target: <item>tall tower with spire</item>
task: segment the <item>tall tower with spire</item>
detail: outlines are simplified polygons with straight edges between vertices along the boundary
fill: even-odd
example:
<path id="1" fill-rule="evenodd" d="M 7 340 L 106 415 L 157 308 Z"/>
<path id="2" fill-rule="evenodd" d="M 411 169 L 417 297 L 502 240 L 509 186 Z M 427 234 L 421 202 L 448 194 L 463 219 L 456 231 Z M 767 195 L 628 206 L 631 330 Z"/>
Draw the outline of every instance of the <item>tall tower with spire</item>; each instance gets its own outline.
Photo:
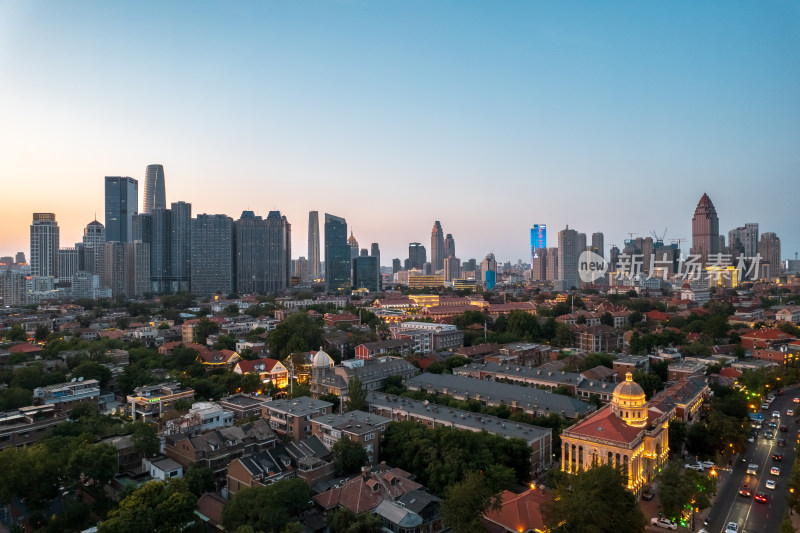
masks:
<path id="1" fill-rule="evenodd" d="M 435 272 L 442 269 L 445 256 L 445 250 L 444 235 L 440 221 L 435 221 L 431 235 L 431 266 L 433 271 Z"/>
<path id="2" fill-rule="evenodd" d="M 699 256 L 699 261 L 702 266 L 706 266 L 709 262 L 709 258 L 713 255 L 722 252 L 719 248 L 719 222 L 716 210 L 712 202 L 706 193 L 704 193 L 697 205 L 692 221 L 692 245 L 690 254 Z"/>
<path id="3" fill-rule="evenodd" d="M 317 211 L 309 211 L 308 234 L 308 256 L 310 275 L 312 279 L 319 279 L 321 276 L 320 240 L 319 216 Z"/>

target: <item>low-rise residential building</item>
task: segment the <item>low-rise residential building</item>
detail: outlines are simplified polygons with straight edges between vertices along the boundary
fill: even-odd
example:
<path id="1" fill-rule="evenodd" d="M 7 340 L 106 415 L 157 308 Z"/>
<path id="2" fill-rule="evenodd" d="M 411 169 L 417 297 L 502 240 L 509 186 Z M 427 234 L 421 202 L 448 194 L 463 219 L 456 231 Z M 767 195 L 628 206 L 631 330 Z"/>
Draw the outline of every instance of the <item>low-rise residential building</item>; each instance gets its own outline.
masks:
<path id="1" fill-rule="evenodd" d="M 180 417 L 171 419 L 165 422 L 163 426 L 162 435 L 184 432 L 194 435 L 210 430 L 222 427 L 229 427 L 233 425 L 234 421 L 234 415 L 231 411 L 227 411 L 222 407 L 216 403 L 210 402 L 195 402 L 186 414 Z"/>
<path id="2" fill-rule="evenodd" d="M 674 381 L 695 375 L 701 375 L 705 372 L 706 365 L 699 362 L 688 361 L 684 360 L 679 362 L 670 364 L 668 367 L 668 381 Z"/>
<path id="3" fill-rule="evenodd" d="M 54 426 L 66 421 L 67 413 L 57 408 L 53 403 L 43 405 L 24 407 L 0 412 L 0 450 L 9 447 L 17 447 L 32 444 L 50 435 Z"/>
<path id="4" fill-rule="evenodd" d="M 331 414 L 333 410 L 333 403 L 305 396 L 292 399 L 283 399 L 265 403 L 262 407 L 262 417 L 267 420 L 271 428 L 276 432 L 279 437 L 299 441 L 312 435 L 312 429 L 311 420 L 318 417 Z"/>
<path id="5" fill-rule="evenodd" d="M 791 349 L 787 346 L 781 346 L 781 349 L 763 349 L 765 348 L 754 349 L 752 353 L 754 358 L 785 365 L 790 365 L 800 359 L 800 353 Z"/>
<path id="6" fill-rule="evenodd" d="M 398 376 L 404 380 L 418 373 L 418 369 L 406 360 L 397 357 L 383 356 L 373 359 L 361 359 L 344 361 L 341 365 L 334 366 L 332 359 L 322 350 L 315 354 L 312 365 L 311 392 L 315 398 L 325 394 L 336 394 L 344 404 L 349 398 L 349 384 L 352 377 L 357 377 L 361 380 L 363 388 L 368 391 L 381 390 L 385 379 L 392 376 Z"/>
<path id="7" fill-rule="evenodd" d="M 534 416 L 547 415 L 554 413 L 567 418 L 578 418 L 594 410 L 593 406 L 571 397 L 532 387 L 526 387 L 454 375 L 425 373 L 406 380 L 406 385 L 409 390 L 419 390 L 430 394 L 447 395 L 459 400 L 477 400 L 484 405 L 495 406 L 506 405 L 513 411 L 521 410 Z"/>
<path id="8" fill-rule="evenodd" d="M 700 375 L 693 375 L 679 379 L 651 399 L 650 406 L 655 409 L 668 414 L 673 410 L 674 412 L 670 414 L 670 419 L 675 418 L 684 422 L 696 420 L 704 403 L 708 401 L 711 392 L 705 377 Z"/>
<path id="9" fill-rule="evenodd" d="M 160 456 L 148 458 L 142 458 L 142 470 L 150 475 L 154 479 L 162 481 L 169 479 L 183 477 L 183 466 L 168 457 Z"/>
<path id="10" fill-rule="evenodd" d="M 483 431 L 508 438 L 518 438 L 526 441 L 531 450 L 532 475 L 538 475 L 552 466 L 553 444 L 552 429 L 521 423 L 517 423 L 496 417 L 427 403 L 409 398 L 372 392 L 367 397 L 371 412 L 398 421 L 413 421 L 431 428 L 442 426 L 477 432 Z"/>
<path id="11" fill-rule="evenodd" d="M 263 405 L 273 399 L 267 396 L 260 396 L 239 393 L 220 399 L 218 403 L 224 409 L 233 413 L 234 420 L 239 421 L 254 417 L 261 417 Z"/>
<path id="12" fill-rule="evenodd" d="M 132 394 L 126 397 L 127 407 L 132 420 L 141 419 L 146 421 L 161 417 L 162 413 L 173 408 L 175 402 L 181 400 L 189 402 L 194 401 L 194 390 L 186 389 L 176 382 L 167 382 L 156 385 L 137 387 Z"/>
<path id="13" fill-rule="evenodd" d="M 331 511 L 340 507 L 348 509 L 357 515 L 369 511 L 374 511 L 384 500 L 394 501 L 404 494 L 410 491 L 417 491 L 423 488 L 420 484 L 412 480 L 412 476 L 407 472 L 381 464 L 374 468 L 364 467 L 361 474 L 354 477 L 331 489 L 313 497 L 317 504 L 327 511 Z"/>
<path id="14" fill-rule="evenodd" d="M 185 469 L 193 463 L 198 462 L 212 470 L 218 488 L 222 487 L 225 481 L 228 464 L 235 458 L 272 448 L 276 445 L 277 437 L 266 420 L 260 419 L 252 423 L 213 430 L 197 436 L 191 436 L 185 433 L 178 433 L 165 436 L 165 451 L 167 456 L 181 464 Z"/>
<path id="15" fill-rule="evenodd" d="M 619 377 L 624 378 L 625 374 L 630 372 L 632 374 L 638 370 L 645 372 L 649 372 L 649 357 L 637 355 L 627 355 L 615 359 L 612 363 L 612 367 Z"/>
<path id="16" fill-rule="evenodd" d="M 373 359 L 377 357 L 391 353 L 404 357 L 408 355 L 412 348 L 412 343 L 407 340 L 396 339 L 394 340 L 387 340 L 364 343 L 355 347 L 355 359 Z"/>
<path id="17" fill-rule="evenodd" d="M 553 496 L 542 488 L 533 488 L 519 494 L 505 490 L 501 495 L 500 508 L 490 510 L 483 516 L 483 520 L 488 523 L 487 530 L 496 533 L 541 533 L 548 531 L 542 515 L 542 506 L 552 504 Z"/>
<path id="18" fill-rule="evenodd" d="M 233 372 L 241 375 L 248 374 L 256 374 L 264 384 L 272 383 L 279 388 L 283 388 L 288 385 L 289 373 L 285 366 L 279 360 L 268 358 L 263 358 L 252 360 L 239 360 L 233 368 Z"/>
<path id="19" fill-rule="evenodd" d="M 623 331 L 608 325 L 598 324 L 596 325 L 576 325 L 571 327 L 575 334 L 577 344 L 579 348 L 588 352 L 616 352 L 621 350 L 623 346 Z"/>
<path id="20" fill-rule="evenodd" d="M 753 350 L 758 348 L 765 349 L 778 349 L 780 346 L 789 344 L 798 338 L 775 328 L 764 328 L 741 334 L 741 343 L 744 348 Z"/>
<path id="21" fill-rule="evenodd" d="M 440 517 L 440 499 L 433 495 L 419 490 L 412 490 L 400 496 L 394 501 L 384 500 L 375 508 L 374 513 L 381 519 L 382 531 L 394 533 L 437 533 L 445 529 Z"/>
<path id="22" fill-rule="evenodd" d="M 380 453 L 380 443 L 387 425 L 393 420 L 377 414 L 355 410 L 342 415 L 330 414 L 311 420 L 313 434 L 318 437 L 327 448 L 331 449 L 335 443 L 344 438 L 361 444 L 367 453 L 368 462 L 372 464 L 376 461 Z"/>
<path id="23" fill-rule="evenodd" d="M 790 307 L 786 307 L 779 310 L 775 313 L 775 317 L 776 321 L 783 321 L 791 323 L 796 324 L 800 323 L 800 306 L 792 306 Z"/>
<path id="24" fill-rule="evenodd" d="M 100 386 L 99 381 L 93 379 L 85 380 L 82 378 L 77 378 L 70 382 L 35 388 L 33 392 L 33 398 L 40 400 L 44 403 L 52 404 L 63 410 L 68 410 L 81 403 L 92 403 L 97 404 L 100 394 Z"/>
<path id="25" fill-rule="evenodd" d="M 228 498 L 232 499 L 242 488 L 262 487 L 283 479 L 295 478 L 295 471 L 291 459 L 284 446 L 280 445 L 275 447 L 234 459 L 229 464 L 227 470 L 227 482 Z"/>
<path id="26" fill-rule="evenodd" d="M 455 350 L 463 346 L 464 338 L 464 332 L 459 330 L 454 325 L 437 323 L 408 321 L 390 325 L 390 331 L 394 339 L 409 340 L 412 344 L 412 349 L 417 353 L 428 353 L 442 349 Z"/>

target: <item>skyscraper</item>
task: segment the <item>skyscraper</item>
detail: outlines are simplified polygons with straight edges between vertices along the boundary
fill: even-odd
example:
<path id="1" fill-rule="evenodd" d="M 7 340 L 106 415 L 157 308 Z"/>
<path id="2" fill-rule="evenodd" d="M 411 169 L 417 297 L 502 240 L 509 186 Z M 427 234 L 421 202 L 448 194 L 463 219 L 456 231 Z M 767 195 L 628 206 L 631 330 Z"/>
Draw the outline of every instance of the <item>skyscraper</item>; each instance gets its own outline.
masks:
<path id="1" fill-rule="evenodd" d="M 143 213 L 151 213 L 153 209 L 166 209 L 165 180 L 163 165 L 158 164 L 147 165 L 145 179 L 144 190 Z"/>
<path id="2" fill-rule="evenodd" d="M 42 277 L 58 277 L 58 253 L 60 241 L 59 230 L 54 213 L 34 213 L 32 223 L 30 227 L 30 245 L 31 275 Z"/>
<path id="3" fill-rule="evenodd" d="M 440 221 L 436 220 L 434 223 L 431 234 L 431 263 L 433 272 L 440 271 L 443 267 L 443 262 L 445 255 L 445 251 L 444 236 Z"/>
<path id="4" fill-rule="evenodd" d="M 444 257 L 445 259 L 449 257 L 455 257 L 455 245 L 453 235 L 448 233 L 445 238 L 444 243 Z"/>
<path id="5" fill-rule="evenodd" d="M 138 212 L 138 181 L 129 177 L 115 177 L 105 176 L 105 217 L 106 241 L 125 242 L 132 242 L 132 216 Z"/>
<path id="6" fill-rule="evenodd" d="M 234 222 L 230 217 L 220 214 L 216 215 L 200 214 L 195 218 L 191 220 L 191 287 L 192 293 L 201 296 L 208 296 L 220 291 L 224 296 L 235 291 L 234 276 Z"/>
<path id="7" fill-rule="evenodd" d="M 699 260 L 703 267 L 709 263 L 709 256 L 720 253 L 719 246 L 719 224 L 716 210 L 708 195 L 704 193 L 697 205 L 692 221 L 692 245 L 690 253 L 699 256 Z"/>
<path id="8" fill-rule="evenodd" d="M 547 246 L 547 232 L 545 224 L 534 224 L 531 229 L 530 232 L 531 258 L 532 260 L 531 264 L 533 264 L 533 259 L 537 257 L 539 250 L 545 250 Z"/>
<path id="9" fill-rule="evenodd" d="M 381 289 L 381 280 L 380 269 L 378 261 L 378 257 L 363 254 L 352 260 L 353 280 L 353 287 L 360 289 L 366 289 L 371 292 L 379 292 Z"/>
<path id="10" fill-rule="evenodd" d="M 424 246 L 417 242 L 413 242 L 409 244 L 409 269 L 422 269 L 427 260 L 426 250 Z"/>
<path id="11" fill-rule="evenodd" d="M 744 247 L 744 253 L 746 257 L 754 257 L 758 253 L 759 233 L 759 223 L 746 223 L 744 227 L 745 229 L 742 240 Z"/>
<path id="12" fill-rule="evenodd" d="M 349 290 L 351 286 L 351 254 L 347 239 L 347 224 L 346 219 L 325 213 L 325 234 L 324 238 L 325 246 L 326 287 L 328 291 L 334 292 L 344 290 Z"/>
<path id="13" fill-rule="evenodd" d="M 252 294 L 266 291 L 266 230 L 264 221 L 261 216 L 257 216 L 251 211 L 243 211 L 240 218 L 235 222 L 236 268 L 236 276 L 237 292 L 244 294 Z"/>
<path id="14" fill-rule="evenodd" d="M 190 290 L 191 266 L 191 204 L 183 201 L 171 203 L 171 235 L 169 265 L 172 284 L 169 292 L 185 292 Z"/>
<path id="15" fill-rule="evenodd" d="M 580 255 L 585 249 L 585 239 L 583 251 L 581 248 L 581 242 L 580 235 L 576 230 L 567 228 L 558 232 L 558 262 L 557 266 L 558 274 L 558 278 L 554 285 L 556 290 L 567 291 L 573 288 L 580 288 L 580 283 L 578 272 L 578 264 Z"/>
<path id="16" fill-rule="evenodd" d="M 380 253 L 379 244 L 377 243 L 371 243 L 370 254 L 370 256 L 375 257 L 378 259 L 378 266 L 380 269 Z"/>
<path id="17" fill-rule="evenodd" d="M 451 281 L 455 279 L 461 279 L 461 263 L 460 259 L 454 256 L 450 255 L 444 259 L 444 264 L 443 268 L 445 276 L 445 281 Z"/>
<path id="18" fill-rule="evenodd" d="M 321 277 L 320 258 L 320 244 L 319 219 L 317 211 L 309 211 L 308 236 L 308 257 L 310 272 L 311 279 L 318 279 Z"/>
<path id="19" fill-rule="evenodd" d="M 142 241 L 150 243 L 150 274 L 152 285 L 152 292 L 158 294 L 170 292 L 172 271 L 170 260 L 172 248 L 172 211 L 168 209 L 154 209 L 151 213 L 138 216 L 136 225 L 138 230 L 140 221 L 143 228 L 148 225 L 146 223 L 149 219 L 150 235 L 144 235 Z"/>
<path id="20" fill-rule="evenodd" d="M 601 257 L 605 257 L 604 254 L 604 236 L 602 232 L 596 232 L 592 234 L 592 240 L 591 251 L 595 253 Z"/>
<path id="21" fill-rule="evenodd" d="M 347 241 L 348 245 L 350 249 L 350 256 L 351 260 L 359 256 L 359 244 L 357 240 L 354 236 L 352 229 L 351 230 L 351 234 Z"/>
<path id="22" fill-rule="evenodd" d="M 762 264 L 762 272 L 765 272 L 765 278 L 774 279 L 782 273 L 782 265 L 780 260 L 781 254 L 781 244 L 780 240 L 776 234 L 772 232 L 766 232 L 761 234 L 761 236 L 758 247 L 758 254 L 760 255 Z M 765 265 L 769 265 L 768 269 Z"/>
<path id="23" fill-rule="evenodd" d="M 496 284 L 497 263 L 493 253 L 489 253 L 480 264 L 481 274 L 481 280 L 487 289 L 489 290 L 493 289 Z"/>
<path id="24" fill-rule="evenodd" d="M 266 279 L 266 293 L 276 293 L 289 288 L 291 280 L 291 227 L 285 216 L 281 215 L 280 211 L 270 211 L 266 219 L 266 262 L 267 266 Z"/>

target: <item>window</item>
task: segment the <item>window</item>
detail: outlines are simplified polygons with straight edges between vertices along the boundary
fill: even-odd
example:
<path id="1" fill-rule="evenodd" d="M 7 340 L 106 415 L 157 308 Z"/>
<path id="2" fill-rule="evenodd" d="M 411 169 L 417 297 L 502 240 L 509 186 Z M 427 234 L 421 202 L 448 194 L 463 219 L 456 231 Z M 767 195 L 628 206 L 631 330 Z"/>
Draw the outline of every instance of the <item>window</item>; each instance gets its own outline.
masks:
<path id="1" fill-rule="evenodd" d="M 375 434 L 374 432 L 370 432 L 365 435 L 365 439 L 363 440 L 368 441 L 372 440 L 375 438 Z"/>

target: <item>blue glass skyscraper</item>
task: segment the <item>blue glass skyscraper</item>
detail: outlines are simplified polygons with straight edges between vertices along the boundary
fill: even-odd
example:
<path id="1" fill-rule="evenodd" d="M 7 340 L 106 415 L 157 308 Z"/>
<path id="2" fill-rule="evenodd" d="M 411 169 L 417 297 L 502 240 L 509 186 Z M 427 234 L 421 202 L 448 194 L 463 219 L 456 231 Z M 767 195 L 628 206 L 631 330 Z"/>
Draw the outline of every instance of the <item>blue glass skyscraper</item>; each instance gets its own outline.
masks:
<path id="1" fill-rule="evenodd" d="M 133 215 L 138 214 L 138 180 L 128 177 L 115 177 L 105 176 L 105 218 L 106 242 L 133 242 L 133 226 L 132 221 Z"/>
<path id="2" fill-rule="evenodd" d="M 325 258 L 326 286 L 327 290 L 333 292 L 351 289 L 351 252 L 347 240 L 347 224 L 346 219 L 325 213 Z"/>
<path id="3" fill-rule="evenodd" d="M 531 259 L 537 257 L 538 250 L 543 250 L 547 247 L 546 234 L 546 224 L 534 224 L 530 231 L 531 251 Z"/>

